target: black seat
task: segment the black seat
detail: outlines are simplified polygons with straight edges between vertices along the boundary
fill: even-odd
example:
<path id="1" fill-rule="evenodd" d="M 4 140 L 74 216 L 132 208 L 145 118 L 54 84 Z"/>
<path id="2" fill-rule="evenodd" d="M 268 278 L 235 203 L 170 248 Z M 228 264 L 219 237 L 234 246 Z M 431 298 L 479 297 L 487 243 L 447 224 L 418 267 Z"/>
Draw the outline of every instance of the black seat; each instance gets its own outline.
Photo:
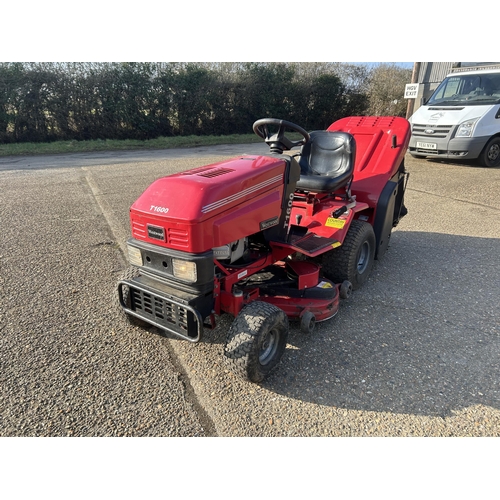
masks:
<path id="1" fill-rule="evenodd" d="M 314 131 L 310 134 L 310 139 L 301 149 L 299 164 L 301 168 L 301 175 L 296 187 L 298 190 L 322 193 L 333 192 L 348 184 L 353 174 L 356 148 L 354 137 L 350 134 L 344 132 Z"/>

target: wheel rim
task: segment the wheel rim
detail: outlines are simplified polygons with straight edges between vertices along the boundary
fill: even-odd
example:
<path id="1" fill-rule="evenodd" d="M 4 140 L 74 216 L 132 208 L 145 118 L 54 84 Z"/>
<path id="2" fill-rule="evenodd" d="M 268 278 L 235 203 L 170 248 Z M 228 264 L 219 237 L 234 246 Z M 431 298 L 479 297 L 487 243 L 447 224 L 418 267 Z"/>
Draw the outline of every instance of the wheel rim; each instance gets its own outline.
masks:
<path id="1" fill-rule="evenodd" d="M 366 240 L 361 247 L 357 265 L 357 269 L 359 274 L 362 274 L 366 269 L 368 265 L 370 253 L 370 245 Z"/>
<path id="2" fill-rule="evenodd" d="M 310 333 L 312 333 L 315 327 L 315 323 L 316 321 L 314 317 L 310 320 L 308 327 Z"/>
<path id="3" fill-rule="evenodd" d="M 489 160 L 493 162 L 497 160 L 500 154 L 500 145 L 498 144 L 493 144 L 488 151 L 488 153 L 487 155 Z"/>
<path id="4" fill-rule="evenodd" d="M 272 329 L 266 336 L 262 344 L 259 356 L 259 361 L 261 365 L 266 365 L 273 360 L 278 348 L 279 342 L 279 333 L 276 329 Z"/>

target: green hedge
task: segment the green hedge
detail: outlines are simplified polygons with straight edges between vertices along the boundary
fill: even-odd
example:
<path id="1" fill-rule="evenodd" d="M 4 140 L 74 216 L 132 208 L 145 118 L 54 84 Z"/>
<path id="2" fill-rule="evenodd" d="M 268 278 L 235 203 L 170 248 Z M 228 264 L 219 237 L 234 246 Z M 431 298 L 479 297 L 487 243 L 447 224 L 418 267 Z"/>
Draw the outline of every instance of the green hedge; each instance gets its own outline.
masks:
<path id="1" fill-rule="evenodd" d="M 268 117 L 282 118 L 296 123 L 309 130 L 326 128 L 333 121 L 343 116 L 366 113 L 368 102 L 360 84 L 352 85 L 329 67 L 318 70 L 318 66 L 286 63 L 235 63 L 231 64 L 175 63 L 0 63 L 0 143 L 21 142 L 44 142 L 60 140 L 121 139 L 151 139 L 163 136 L 246 134 L 251 132 L 252 123 L 259 118 Z"/>

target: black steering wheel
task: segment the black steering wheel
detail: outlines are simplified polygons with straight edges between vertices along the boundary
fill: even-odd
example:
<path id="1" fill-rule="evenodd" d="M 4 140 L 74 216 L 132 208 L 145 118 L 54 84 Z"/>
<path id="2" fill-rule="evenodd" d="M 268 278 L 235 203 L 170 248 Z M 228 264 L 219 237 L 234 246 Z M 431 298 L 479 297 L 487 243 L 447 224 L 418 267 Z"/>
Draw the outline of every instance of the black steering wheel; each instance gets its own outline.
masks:
<path id="1" fill-rule="evenodd" d="M 297 146 L 301 146 L 305 144 L 309 141 L 310 137 L 308 132 L 294 123 L 279 119 L 271 118 L 264 118 L 256 121 L 253 125 L 253 129 L 254 133 L 263 139 L 270 147 L 270 152 L 275 153 L 282 154 L 284 150 L 289 150 Z M 285 129 L 289 129 L 300 134 L 303 138 L 297 141 L 292 141 L 285 136 Z M 278 126 L 278 132 L 271 134 L 267 125 Z"/>

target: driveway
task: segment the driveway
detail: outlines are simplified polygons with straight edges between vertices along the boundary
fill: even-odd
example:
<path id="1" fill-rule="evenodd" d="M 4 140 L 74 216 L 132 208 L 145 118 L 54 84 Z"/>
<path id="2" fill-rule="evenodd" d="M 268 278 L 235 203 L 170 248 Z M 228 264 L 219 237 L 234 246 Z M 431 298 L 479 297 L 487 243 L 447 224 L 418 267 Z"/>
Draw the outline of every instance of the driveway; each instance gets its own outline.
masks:
<path id="1" fill-rule="evenodd" d="M 0 243 L 2 306 L 0 310 L 0 436 L 500 436 L 500 313 L 498 309 L 500 237 L 500 170 L 467 165 L 416 160 L 408 156 L 406 161 L 410 176 L 406 199 L 409 212 L 393 233 L 388 253 L 376 264 L 369 282 L 344 302 L 336 318 L 319 324 L 311 336 L 292 326 L 287 350 L 278 369 L 262 385 L 241 382 L 226 371 L 221 355 L 230 318 L 223 318 L 215 331 L 207 332 L 202 342 L 194 345 L 156 331 L 130 326 L 113 303 L 115 284 L 126 265 L 122 250 L 129 233 L 128 208 L 155 178 L 243 153 L 266 153 L 265 144 L 175 150 L 0 158 L 0 214 L 3 234 Z"/>

